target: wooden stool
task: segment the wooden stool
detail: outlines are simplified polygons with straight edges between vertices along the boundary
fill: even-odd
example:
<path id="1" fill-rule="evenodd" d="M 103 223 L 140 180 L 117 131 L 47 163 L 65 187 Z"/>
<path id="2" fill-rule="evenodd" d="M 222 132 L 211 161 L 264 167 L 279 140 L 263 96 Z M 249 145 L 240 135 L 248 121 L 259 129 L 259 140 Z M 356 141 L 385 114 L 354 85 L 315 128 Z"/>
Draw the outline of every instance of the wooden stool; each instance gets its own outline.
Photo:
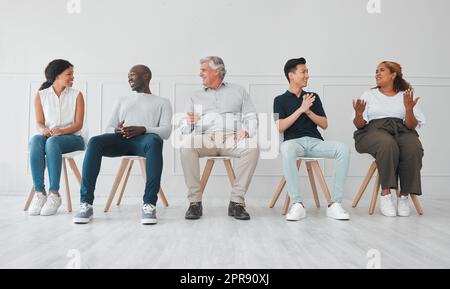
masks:
<path id="1" fill-rule="evenodd" d="M 231 163 L 231 159 L 234 157 L 224 156 L 216 156 L 218 157 L 213 156 L 215 157 L 208 157 L 208 159 L 204 168 L 200 182 L 201 184 L 201 191 L 203 195 L 203 193 L 210 176 L 211 172 L 216 160 L 223 160 L 227 173 L 230 182 L 233 187 L 235 180 L 235 175 L 234 170 Z"/>
<path id="2" fill-rule="evenodd" d="M 109 211 L 112 202 L 114 198 L 121 181 L 124 179 L 121 189 L 119 197 L 115 206 L 119 206 L 121 202 L 133 165 L 134 161 L 139 161 L 141 173 L 146 183 L 146 158 L 138 156 L 123 156 L 119 169 L 114 182 L 110 193 L 104 209 L 105 213 Z M 162 202 L 164 207 L 168 207 L 168 203 L 162 188 L 161 186 L 158 194 Z"/>
<path id="3" fill-rule="evenodd" d="M 370 166 L 367 174 L 357 194 L 356 195 L 352 205 L 353 208 L 356 208 L 372 177 L 377 169 L 376 161 L 374 160 Z M 377 174 L 374 185 L 372 197 L 369 209 L 369 213 L 371 216 L 374 212 L 379 191 L 380 187 L 380 181 L 379 174 Z M 418 199 L 417 195 L 410 194 L 411 198 L 416 210 L 419 215 L 423 215 L 423 210 Z M 399 190 L 396 190 L 398 197 L 400 193 Z"/>
<path id="4" fill-rule="evenodd" d="M 67 170 L 66 161 L 68 162 L 80 186 L 81 186 L 81 175 L 75 162 L 74 157 L 82 153 L 84 151 L 76 151 L 68 153 L 62 155 L 62 166 L 65 186 L 66 190 L 67 204 L 67 208 L 68 212 L 72 212 L 72 206 L 70 190 Z M 24 207 L 24 211 L 27 211 L 35 194 L 35 189 L 33 185 L 29 194 Z"/>
<path id="5" fill-rule="evenodd" d="M 331 196 L 320 166 L 318 162 L 322 158 L 311 158 L 301 157 L 297 159 L 297 168 L 299 169 L 301 165 L 302 161 L 305 161 L 306 167 L 314 198 L 317 208 L 320 208 L 320 202 L 318 197 L 317 188 L 315 182 L 313 171 L 314 170 L 316 174 L 319 179 L 319 183 L 321 187 L 325 197 L 328 203 L 331 203 Z M 270 208 L 273 208 L 277 201 L 286 183 L 285 177 L 283 176 L 280 181 L 276 191 L 269 205 Z M 290 198 L 287 192 L 284 204 L 282 208 L 282 214 L 285 215 L 288 210 L 290 202 Z"/>

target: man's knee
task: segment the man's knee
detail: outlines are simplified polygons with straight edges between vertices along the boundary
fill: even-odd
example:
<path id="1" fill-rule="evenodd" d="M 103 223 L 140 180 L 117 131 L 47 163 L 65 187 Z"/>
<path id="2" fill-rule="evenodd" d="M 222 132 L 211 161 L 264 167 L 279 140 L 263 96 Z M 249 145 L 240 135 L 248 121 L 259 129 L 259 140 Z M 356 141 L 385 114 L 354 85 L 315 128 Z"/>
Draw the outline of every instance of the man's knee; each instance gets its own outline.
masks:
<path id="1" fill-rule="evenodd" d="M 204 140 L 204 135 L 186 135 L 184 136 L 183 136 L 180 147 L 182 150 L 185 149 L 192 149 L 203 148 Z"/>
<path id="2" fill-rule="evenodd" d="M 295 143 L 287 141 L 286 141 L 282 143 L 280 147 L 280 152 L 282 156 L 283 159 L 297 158 L 297 146 Z"/>
<path id="3" fill-rule="evenodd" d="M 156 153 L 161 152 L 162 154 L 163 141 L 159 136 L 151 134 L 150 134 L 146 136 L 145 141 L 145 145 L 144 150 L 146 153 L 147 154 L 152 153 Z"/>
<path id="4" fill-rule="evenodd" d="M 258 159 L 260 155 L 260 151 L 258 146 L 256 145 L 254 146 L 250 146 L 242 151 L 241 155 L 247 155 L 251 157 L 253 159 Z"/>
<path id="5" fill-rule="evenodd" d="M 337 142 L 336 145 L 336 151 L 339 156 L 344 156 L 342 157 L 348 158 L 350 155 L 350 148 L 345 143 Z"/>
<path id="6" fill-rule="evenodd" d="M 90 149 L 98 148 L 102 146 L 103 142 L 104 142 L 103 139 L 102 135 L 98 135 L 98 136 L 91 137 L 89 140 L 87 148 Z"/>

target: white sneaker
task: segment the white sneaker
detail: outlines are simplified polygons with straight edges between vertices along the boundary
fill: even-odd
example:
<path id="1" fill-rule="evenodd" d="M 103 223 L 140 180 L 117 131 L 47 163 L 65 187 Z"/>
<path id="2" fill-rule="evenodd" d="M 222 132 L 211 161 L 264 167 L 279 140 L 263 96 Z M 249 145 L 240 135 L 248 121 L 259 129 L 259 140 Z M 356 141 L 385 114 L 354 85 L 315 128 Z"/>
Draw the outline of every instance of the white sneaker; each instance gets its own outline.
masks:
<path id="1" fill-rule="evenodd" d="M 46 202 L 42 208 L 41 212 L 40 213 L 41 216 L 46 216 L 55 215 L 58 209 L 61 205 L 61 197 L 57 195 L 53 194 L 49 194 L 49 195 Z"/>
<path id="2" fill-rule="evenodd" d="M 31 216 L 36 216 L 40 214 L 42 208 L 46 202 L 47 200 L 47 196 L 42 193 L 36 193 L 30 206 L 28 210 L 28 214 Z"/>
<path id="3" fill-rule="evenodd" d="M 409 199 L 408 196 L 400 196 L 397 201 L 398 202 L 397 204 L 398 216 L 407 217 L 410 215 Z"/>
<path id="4" fill-rule="evenodd" d="M 397 215 L 396 212 L 396 210 L 392 200 L 392 196 L 391 194 L 387 194 L 389 195 L 381 196 L 380 205 L 381 213 L 385 216 L 389 217 L 393 217 Z"/>
<path id="5" fill-rule="evenodd" d="M 306 211 L 301 203 L 294 203 L 289 211 L 286 216 L 286 220 L 291 221 L 297 221 L 306 217 Z"/>
<path id="6" fill-rule="evenodd" d="M 327 217 L 329 217 L 338 220 L 349 220 L 350 218 L 349 214 L 343 208 L 340 203 L 333 203 L 331 206 L 327 207 Z"/>

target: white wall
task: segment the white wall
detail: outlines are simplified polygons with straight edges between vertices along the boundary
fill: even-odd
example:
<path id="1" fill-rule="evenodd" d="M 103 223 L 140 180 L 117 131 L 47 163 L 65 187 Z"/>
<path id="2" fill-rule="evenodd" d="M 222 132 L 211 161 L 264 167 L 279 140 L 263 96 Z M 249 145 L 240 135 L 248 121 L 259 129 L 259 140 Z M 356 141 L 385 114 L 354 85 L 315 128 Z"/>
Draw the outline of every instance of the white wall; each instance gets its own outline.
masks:
<path id="1" fill-rule="evenodd" d="M 307 58 L 311 74 L 310 89 L 318 92 L 323 100 L 331 127 L 324 134 L 325 138 L 343 141 L 353 148 L 351 113 L 351 99 L 360 96 L 363 91 L 374 85 L 373 74 L 378 62 L 388 59 L 403 63 L 405 76 L 415 86 L 428 120 L 427 126 L 419 131 L 425 150 L 423 177 L 424 193 L 438 197 L 445 194 L 450 184 L 450 156 L 446 152 L 450 140 L 446 126 L 446 113 L 450 104 L 450 45 L 449 34 L 450 20 L 446 15 L 450 8 L 448 0 L 421 1 L 417 0 L 381 0 L 382 14 L 368 14 L 366 8 L 367 0 L 286 0 L 268 1 L 246 0 L 151 0 L 130 0 L 124 1 L 82 0 L 81 14 L 67 14 L 64 0 L 0 0 L 0 87 L 2 126 L 0 148 L 0 191 L 4 194 L 24 194 L 31 186 L 31 177 L 27 165 L 27 144 L 34 127 L 33 112 L 30 102 L 43 78 L 44 67 L 53 58 L 65 58 L 75 64 L 76 82 L 74 86 L 84 92 L 87 104 L 87 123 L 91 135 L 100 134 L 109 115 L 113 100 L 129 91 L 126 81 L 127 70 L 135 63 L 147 64 L 153 71 L 152 91 L 170 99 L 176 112 L 182 110 L 185 95 L 199 86 L 198 71 L 198 59 L 207 55 L 219 55 L 224 58 L 229 74 L 226 79 L 246 86 L 260 112 L 271 112 L 273 98 L 287 89 L 282 69 L 287 58 L 303 56 Z M 263 160 L 259 164 L 249 195 L 269 198 L 281 175 L 281 160 Z M 166 143 L 163 185 L 169 196 L 184 196 L 186 191 L 176 150 Z M 357 154 L 354 150 L 346 190 L 351 198 L 368 167 L 369 158 Z M 97 195 L 104 195 L 109 191 L 118 163 L 118 159 L 105 159 L 97 187 Z M 229 191 L 222 164 L 215 171 L 218 176 L 212 179 L 207 194 L 226 195 Z M 142 183 L 136 169 L 128 195 L 142 195 Z M 332 162 L 326 162 L 324 166 L 327 176 L 332 176 Z M 76 160 L 81 168 L 82 159 Z"/>

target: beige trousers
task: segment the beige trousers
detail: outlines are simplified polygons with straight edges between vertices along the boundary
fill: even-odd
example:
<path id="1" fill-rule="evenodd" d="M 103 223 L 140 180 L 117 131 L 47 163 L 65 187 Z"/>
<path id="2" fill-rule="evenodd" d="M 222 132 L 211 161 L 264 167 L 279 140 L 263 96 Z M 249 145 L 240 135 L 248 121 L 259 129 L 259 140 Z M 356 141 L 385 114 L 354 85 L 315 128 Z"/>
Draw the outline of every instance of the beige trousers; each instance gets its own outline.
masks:
<path id="1" fill-rule="evenodd" d="M 238 203 L 245 204 L 244 197 L 248 189 L 258 161 L 259 155 L 259 150 L 256 140 L 249 138 L 243 139 L 236 143 L 234 139 L 234 134 L 218 132 L 213 134 L 193 135 L 188 135 L 183 140 L 181 148 L 181 161 L 184 173 L 185 181 L 188 191 L 188 200 L 191 202 L 200 202 L 202 198 L 200 179 L 200 171 L 199 158 L 210 156 L 229 156 L 238 158 L 238 165 L 236 173 L 236 178 L 231 193 L 231 201 Z"/>

